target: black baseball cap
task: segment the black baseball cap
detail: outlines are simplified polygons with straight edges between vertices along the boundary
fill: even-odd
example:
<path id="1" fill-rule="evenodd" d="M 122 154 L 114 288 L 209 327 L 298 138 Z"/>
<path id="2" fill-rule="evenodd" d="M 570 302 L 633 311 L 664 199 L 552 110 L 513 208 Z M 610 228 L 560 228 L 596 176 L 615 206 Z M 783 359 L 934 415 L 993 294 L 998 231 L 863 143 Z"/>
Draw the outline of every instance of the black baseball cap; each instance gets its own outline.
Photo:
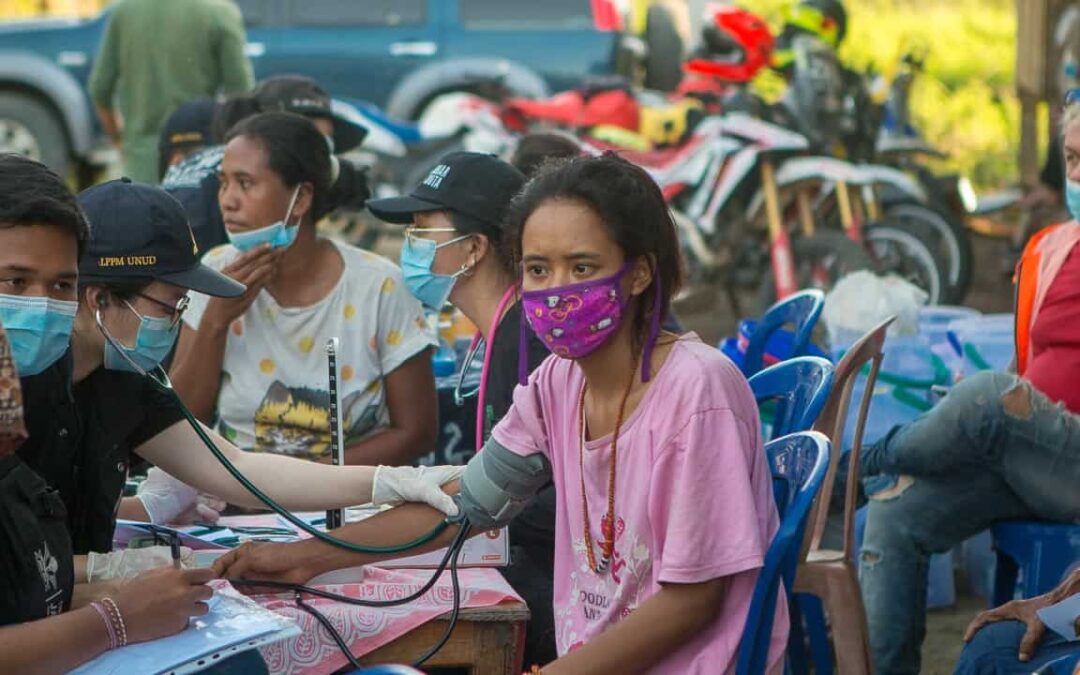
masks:
<path id="1" fill-rule="evenodd" d="M 491 154 L 467 152 L 454 152 L 443 156 L 427 176 L 409 195 L 371 200 L 366 205 L 375 216 L 390 223 L 409 224 L 416 213 L 446 210 L 455 211 L 474 218 L 494 228 L 499 229 L 511 201 L 525 183 L 525 176 L 510 164 Z"/>
<path id="2" fill-rule="evenodd" d="M 162 129 L 159 140 L 159 148 L 165 154 L 178 149 L 211 145 L 212 141 L 211 128 L 214 115 L 218 105 L 213 99 L 203 98 L 183 103 L 169 116 Z"/>
<path id="3" fill-rule="evenodd" d="M 91 238 L 80 260 L 79 273 L 81 282 L 161 281 L 216 297 L 235 297 L 245 293 L 245 286 L 199 262 L 198 249 L 184 209 L 178 201 L 163 189 L 122 178 L 92 187 L 80 193 L 77 199 L 91 226 Z"/>
<path id="4" fill-rule="evenodd" d="M 259 83 L 251 95 L 262 112 L 279 111 L 294 113 L 309 117 L 323 117 L 331 119 L 334 123 L 334 153 L 347 152 L 359 146 L 367 134 L 367 129 L 356 121 L 339 113 L 335 108 L 329 94 L 314 80 L 308 77 L 299 75 L 278 75 L 266 79 Z"/>

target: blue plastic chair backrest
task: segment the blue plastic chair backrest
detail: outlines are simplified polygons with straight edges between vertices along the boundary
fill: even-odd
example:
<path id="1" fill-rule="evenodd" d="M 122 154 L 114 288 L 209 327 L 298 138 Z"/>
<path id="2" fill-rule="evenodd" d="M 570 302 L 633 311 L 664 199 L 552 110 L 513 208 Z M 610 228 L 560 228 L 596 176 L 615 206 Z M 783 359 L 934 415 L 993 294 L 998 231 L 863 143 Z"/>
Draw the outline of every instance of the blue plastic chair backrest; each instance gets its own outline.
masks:
<path id="1" fill-rule="evenodd" d="M 736 675 L 760 675 L 766 672 L 770 642 L 781 581 L 787 590 L 792 588 L 804 531 L 810 508 L 827 472 L 831 447 L 828 439 L 821 433 L 812 431 L 792 434 L 767 443 L 765 449 L 773 479 L 774 495 L 780 516 L 779 528 L 767 550 L 762 568 L 757 579 L 739 649 Z"/>
<path id="2" fill-rule="evenodd" d="M 805 355 L 809 346 L 811 335 L 824 307 L 824 293 L 817 289 L 809 289 L 794 294 L 768 308 L 758 320 L 754 332 L 750 337 L 743 361 L 743 373 L 749 377 L 763 368 L 766 344 L 773 333 L 788 324 L 794 325 L 792 351 L 787 358 Z"/>
<path id="3" fill-rule="evenodd" d="M 1044 665 L 1035 671 L 1035 675 L 1072 675 L 1080 661 L 1080 654 L 1073 654 L 1058 658 Z"/>
<path id="4" fill-rule="evenodd" d="M 771 439 L 797 432 L 810 430 L 825 406 L 832 387 L 834 367 L 830 361 L 819 357 L 804 356 L 783 361 L 761 371 L 749 378 L 749 384 L 759 405 L 774 400 Z"/>

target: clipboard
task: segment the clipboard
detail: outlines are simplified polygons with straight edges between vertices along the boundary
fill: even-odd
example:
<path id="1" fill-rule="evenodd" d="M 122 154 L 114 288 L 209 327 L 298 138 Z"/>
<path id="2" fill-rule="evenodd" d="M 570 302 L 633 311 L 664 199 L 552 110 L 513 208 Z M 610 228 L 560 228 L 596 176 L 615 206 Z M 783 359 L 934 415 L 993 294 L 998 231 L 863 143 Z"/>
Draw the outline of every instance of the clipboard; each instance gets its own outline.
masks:
<path id="1" fill-rule="evenodd" d="M 233 655 L 268 644 L 300 635 L 301 629 L 295 621 L 264 608 L 226 584 L 216 585 L 208 615 L 192 618 L 187 629 L 175 635 L 153 641 L 130 645 L 104 653 L 70 672 L 75 675 L 114 675 L 118 673 L 138 673 L 148 675 L 180 675 L 202 671 Z"/>

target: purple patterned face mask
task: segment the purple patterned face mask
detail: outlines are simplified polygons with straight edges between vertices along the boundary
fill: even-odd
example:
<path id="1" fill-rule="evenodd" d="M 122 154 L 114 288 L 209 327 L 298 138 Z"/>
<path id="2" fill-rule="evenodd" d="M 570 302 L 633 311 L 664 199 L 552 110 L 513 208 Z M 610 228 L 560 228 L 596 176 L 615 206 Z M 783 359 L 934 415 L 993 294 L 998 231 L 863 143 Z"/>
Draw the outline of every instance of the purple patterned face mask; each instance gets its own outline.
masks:
<path id="1" fill-rule="evenodd" d="M 629 299 L 623 297 L 622 280 L 633 264 L 629 260 L 618 272 L 608 277 L 560 287 L 522 293 L 523 322 L 521 328 L 521 351 L 519 361 L 519 380 L 524 384 L 527 378 L 526 323 L 552 353 L 562 358 L 577 359 L 584 358 L 598 349 L 616 332 L 622 320 L 622 315 Z M 656 290 L 651 327 L 643 355 L 643 381 L 648 381 L 651 352 L 659 327 L 660 281 L 655 276 Z"/>

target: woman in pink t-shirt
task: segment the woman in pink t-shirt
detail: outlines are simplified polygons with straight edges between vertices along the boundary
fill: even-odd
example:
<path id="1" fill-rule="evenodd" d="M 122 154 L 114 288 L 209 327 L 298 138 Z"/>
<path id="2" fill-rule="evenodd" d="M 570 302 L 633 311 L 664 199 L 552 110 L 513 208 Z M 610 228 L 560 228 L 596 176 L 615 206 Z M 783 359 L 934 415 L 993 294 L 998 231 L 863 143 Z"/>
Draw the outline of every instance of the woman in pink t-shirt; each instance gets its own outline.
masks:
<path id="1" fill-rule="evenodd" d="M 754 398 L 736 366 L 691 333 L 680 337 L 658 330 L 680 281 L 679 246 L 674 224 L 659 189 L 643 170 L 612 155 L 572 160 L 545 168 L 528 184 L 511 209 L 509 238 L 522 270 L 523 331 L 532 329 L 554 353 L 515 391 L 514 404 L 462 476 L 460 504 L 473 525 L 482 528 L 503 524 L 550 477 L 556 486 L 555 613 L 559 659 L 543 668 L 544 673 L 641 672 L 689 674 L 733 672 L 754 585 L 778 523 Z M 310 541 L 281 546 L 249 547 L 222 558 L 217 570 L 231 576 L 302 581 L 326 570 L 361 563 L 360 557 Z M 416 505 L 337 530 L 340 537 L 366 543 L 405 538 L 430 526 L 438 516 Z M 779 607 L 772 637 L 770 668 L 779 666 L 787 637 L 787 611 Z"/>

